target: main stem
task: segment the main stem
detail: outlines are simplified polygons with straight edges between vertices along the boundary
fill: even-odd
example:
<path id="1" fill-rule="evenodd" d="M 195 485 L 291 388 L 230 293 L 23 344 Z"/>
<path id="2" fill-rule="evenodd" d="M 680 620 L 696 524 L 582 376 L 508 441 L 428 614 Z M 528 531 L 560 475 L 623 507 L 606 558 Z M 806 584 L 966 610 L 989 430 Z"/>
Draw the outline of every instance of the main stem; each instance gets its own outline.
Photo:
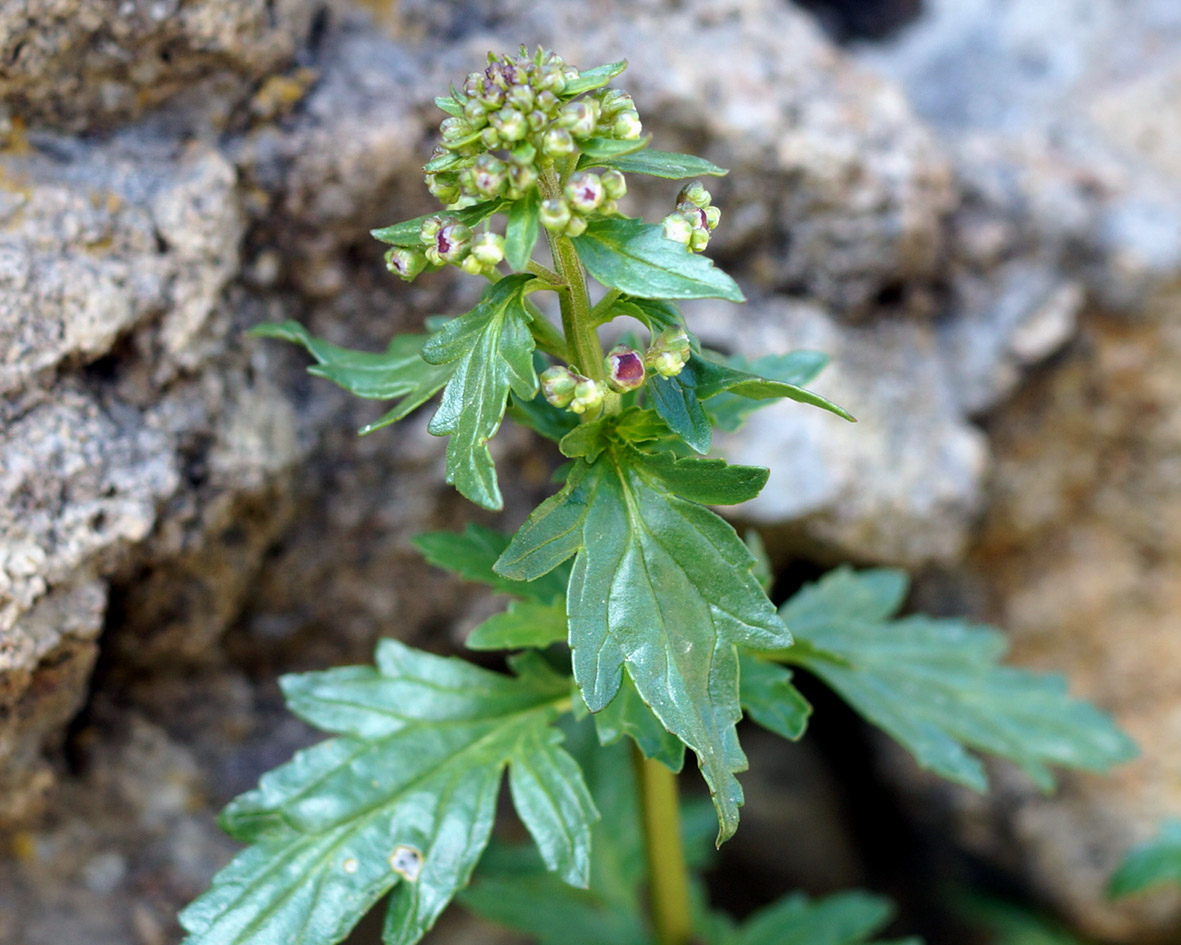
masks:
<path id="1" fill-rule="evenodd" d="M 591 307 L 583 269 L 572 241 L 567 237 L 546 231 L 556 272 L 561 277 L 564 287 L 558 292 L 563 330 L 571 361 L 582 375 L 603 383 L 606 377 L 602 350 L 593 321 L 590 316 Z M 560 181 L 554 168 L 550 165 L 542 170 L 538 185 L 545 200 L 561 197 Z"/>
<path id="2" fill-rule="evenodd" d="M 688 876 L 682 839 L 679 808 L 675 775 L 661 763 L 648 759 L 633 745 L 634 765 L 638 775 L 648 871 L 650 909 L 657 942 L 661 945 L 690 945 L 692 933 Z"/>

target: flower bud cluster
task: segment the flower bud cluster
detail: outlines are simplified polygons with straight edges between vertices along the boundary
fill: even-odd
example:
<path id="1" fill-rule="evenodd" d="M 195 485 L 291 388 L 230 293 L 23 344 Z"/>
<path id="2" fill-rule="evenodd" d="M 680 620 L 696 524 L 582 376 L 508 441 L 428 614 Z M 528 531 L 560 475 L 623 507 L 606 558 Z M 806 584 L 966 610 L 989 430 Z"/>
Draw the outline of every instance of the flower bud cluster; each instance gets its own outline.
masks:
<path id="1" fill-rule="evenodd" d="M 664 377 L 678 376 L 691 356 L 691 348 L 688 336 L 684 329 L 677 327 L 670 327 L 665 329 L 655 338 L 644 356 L 644 364 L 647 369 Z"/>
<path id="2" fill-rule="evenodd" d="M 590 171 L 578 171 L 571 175 L 564 188 L 562 197 L 544 200 L 539 207 L 539 220 L 548 230 L 557 234 L 573 237 L 581 235 L 586 229 L 588 218 L 594 214 L 611 215 L 617 213 L 617 200 L 626 193 L 626 182 L 622 173 L 616 170 L 609 170 L 601 174 Z"/>
<path id="3" fill-rule="evenodd" d="M 442 142 L 425 168 L 427 188 L 446 206 L 460 205 L 495 198 L 518 199 L 535 186 L 543 163 L 578 154 L 580 143 L 592 137 L 632 140 L 640 137 L 643 128 L 631 97 L 621 89 L 601 89 L 582 95 L 565 91 L 580 73 L 552 52 L 540 49 L 530 56 L 523 46 L 518 57 L 490 55 L 486 70 L 468 74 L 461 90 L 453 90 L 452 98 L 463 114 L 450 116 L 441 123 Z"/>
<path id="4" fill-rule="evenodd" d="M 488 275 L 504 258 L 504 236 L 491 232 L 473 233 L 470 228 L 451 217 L 435 216 L 425 219 L 420 229 L 420 241 L 422 248 L 397 247 L 388 251 L 385 256 L 387 269 L 406 281 L 411 281 L 429 265 L 440 266 L 448 264 L 455 265 L 474 275 Z"/>
<path id="5" fill-rule="evenodd" d="M 581 414 L 599 407 L 607 389 L 621 394 L 636 390 L 643 386 L 648 376 L 653 373 L 666 377 L 674 377 L 680 373 L 692 353 L 687 333 L 679 327 L 670 327 L 662 331 L 643 355 L 629 346 L 620 344 L 612 348 L 604 359 L 606 378 L 605 385 L 576 373 L 566 366 L 556 365 L 545 370 L 540 376 L 541 389 L 544 397 L 553 406 Z"/>
<path id="6" fill-rule="evenodd" d="M 702 252 L 707 246 L 712 232 L 717 226 L 720 219 L 720 209 L 711 205 L 711 195 L 698 180 L 682 188 L 678 195 L 675 211 L 664 218 L 662 224 L 664 237 L 683 244 L 692 252 Z"/>
<path id="7" fill-rule="evenodd" d="M 541 389 L 546 400 L 555 407 L 564 408 L 576 414 L 581 414 L 599 407 L 602 403 L 605 392 L 604 387 L 594 380 L 575 373 L 565 366 L 554 366 L 547 369 L 540 375 Z"/>

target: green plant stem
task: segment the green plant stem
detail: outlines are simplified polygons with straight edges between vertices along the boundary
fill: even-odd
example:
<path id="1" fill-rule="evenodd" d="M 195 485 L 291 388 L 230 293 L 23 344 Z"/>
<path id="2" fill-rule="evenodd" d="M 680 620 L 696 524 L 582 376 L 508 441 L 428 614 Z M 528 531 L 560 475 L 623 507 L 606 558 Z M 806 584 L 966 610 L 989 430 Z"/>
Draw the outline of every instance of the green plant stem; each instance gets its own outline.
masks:
<path id="1" fill-rule="evenodd" d="M 603 383 L 606 377 L 602 350 L 590 314 L 591 308 L 583 269 L 572 241 L 567 237 L 553 234 L 546 230 L 556 272 L 565 284 L 559 292 L 562 325 L 572 362 L 583 375 Z M 539 182 L 540 189 L 546 200 L 560 196 L 559 181 L 552 165 L 543 169 Z"/>
<path id="2" fill-rule="evenodd" d="M 661 763 L 648 759 L 633 745 L 633 757 L 639 783 L 648 870 L 650 911 L 657 942 L 661 945 L 690 945 L 692 932 L 688 876 L 681 831 L 679 804 L 675 775 Z"/>

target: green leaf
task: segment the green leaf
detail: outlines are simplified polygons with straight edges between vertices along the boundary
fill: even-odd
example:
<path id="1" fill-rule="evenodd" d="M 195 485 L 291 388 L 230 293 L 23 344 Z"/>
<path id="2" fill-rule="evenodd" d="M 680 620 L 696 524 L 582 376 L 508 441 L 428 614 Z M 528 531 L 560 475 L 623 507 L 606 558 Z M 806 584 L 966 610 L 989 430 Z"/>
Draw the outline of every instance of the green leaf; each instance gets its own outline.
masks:
<path id="1" fill-rule="evenodd" d="M 525 283 L 534 278 L 526 273 L 507 276 L 487 289 L 478 305 L 470 312 L 451 321 L 427 341 L 422 350 L 423 358 L 434 365 L 455 362 L 453 373 L 445 388 L 439 407 L 427 428 L 434 435 L 450 434 L 447 450 L 446 479 L 471 501 L 488 509 L 501 509 L 503 504 L 492 457 L 486 445 L 501 424 L 510 390 L 523 399 L 531 399 L 538 390 L 538 379 L 533 366 L 534 340 L 529 328 L 530 316 L 523 303 Z"/>
<path id="2" fill-rule="evenodd" d="M 438 108 L 448 114 L 455 117 L 464 117 L 464 111 L 463 105 L 453 97 L 448 97 L 438 96 L 433 100 Z"/>
<path id="3" fill-rule="evenodd" d="M 692 358 L 684 370 L 692 370 L 695 381 L 697 397 L 701 400 L 706 400 L 724 392 L 728 392 L 756 400 L 784 398 L 821 408 L 851 422 L 856 421 L 847 411 L 808 389 L 792 384 L 774 380 L 702 358 Z"/>
<path id="4" fill-rule="evenodd" d="M 509 543 L 509 537 L 493 529 L 470 522 L 461 534 L 443 531 L 419 534 L 411 540 L 428 562 L 458 575 L 467 580 L 487 585 L 498 591 L 546 605 L 564 600 L 568 574 L 562 570 L 528 581 L 509 580 L 493 571 L 493 566 Z"/>
<path id="5" fill-rule="evenodd" d="M 679 376 L 668 378 L 654 373 L 645 380 L 645 388 L 652 406 L 672 431 L 680 437 L 694 451 L 703 454 L 710 450 L 712 443 L 712 424 L 696 393 L 696 373 L 684 367 Z"/>
<path id="6" fill-rule="evenodd" d="M 646 148 L 651 140 L 651 135 L 640 138 L 632 139 L 598 138 L 591 138 L 579 143 L 580 156 L 577 165 L 579 169 L 598 166 L 600 161 L 638 152 Z"/>
<path id="7" fill-rule="evenodd" d="M 525 400 L 511 395 L 507 413 L 514 421 L 555 442 L 559 441 L 579 424 L 577 415 L 553 406 L 540 393 L 531 399 Z"/>
<path id="8" fill-rule="evenodd" d="M 624 172 L 638 173 L 670 180 L 679 180 L 704 176 L 724 176 L 728 171 L 702 158 L 690 155 L 648 149 L 637 153 L 604 159 L 595 163 L 599 166 L 614 168 Z"/>
<path id="9" fill-rule="evenodd" d="M 1117 898 L 1132 895 L 1160 883 L 1181 884 L 1181 821 L 1173 820 L 1165 823 L 1156 838 L 1133 849 L 1110 879 L 1107 892 L 1110 897 Z"/>
<path id="10" fill-rule="evenodd" d="M 734 833 L 743 794 L 734 774 L 747 765 L 734 728 L 740 717 L 736 644 L 765 650 L 772 639 L 775 647 L 788 646 L 791 638 L 751 572 L 755 560 L 731 527 L 707 509 L 674 494 L 675 490 L 735 495 L 740 487 L 729 472 L 710 472 L 705 486 L 688 486 L 688 478 L 666 471 L 676 466 L 623 448 L 611 448 L 593 466 L 579 461 L 562 491 L 541 505 L 519 530 L 494 568 L 500 574 L 520 580 L 536 577 L 575 554 L 567 601 L 574 675 L 588 707 L 595 712 L 607 706 L 619 690 L 625 668 L 640 695 L 664 725 L 696 753 L 719 815 L 719 843 Z"/>
<path id="11" fill-rule="evenodd" d="M 820 900 L 812 900 L 802 893 L 793 893 L 751 916 L 739 930 L 733 945 L 865 945 L 871 936 L 886 926 L 893 917 L 895 910 L 891 902 L 883 897 L 859 891 L 836 893 Z"/>
<path id="12" fill-rule="evenodd" d="M 844 567 L 802 590 L 780 610 L 796 636 L 797 646 L 774 655 L 780 661 L 801 665 L 825 681 L 857 711 L 899 741 L 923 767 L 980 791 L 988 785 L 984 769 L 968 748 L 1010 759 L 1045 790 L 1054 784 L 1048 765 L 1101 771 L 1136 756 L 1135 747 L 1106 714 L 1087 703 L 1070 698 L 1064 679 L 996 664 L 1007 648 L 1003 635 L 995 629 L 956 620 L 914 616 L 887 622 L 886 617 L 905 591 L 905 578 L 897 572 L 871 571 L 858 574 Z"/>
<path id="13" fill-rule="evenodd" d="M 580 260 L 594 278 L 604 285 L 643 298 L 720 298 L 735 302 L 745 301 L 737 284 L 706 257 L 691 252 L 681 244 L 665 238 L 661 226 L 646 224 L 639 220 L 622 218 L 605 218 L 592 221 L 582 235 L 573 239 Z"/>
<path id="14" fill-rule="evenodd" d="M 987 939 L 988 945 L 1082 945 L 1081 941 L 1058 923 L 1019 905 L 991 898 L 973 895 L 956 902 L 956 912 L 973 923 L 987 930 L 992 935 Z"/>
<path id="15" fill-rule="evenodd" d="M 741 705 L 753 720 L 763 727 L 793 742 L 804 735 L 813 707 L 791 682 L 792 673 L 784 667 L 759 658 L 747 652 L 740 653 Z"/>
<path id="16" fill-rule="evenodd" d="M 684 764 L 684 744 L 674 735 L 668 732 L 639 694 L 630 678 L 625 675 L 618 692 L 606 706 L 592 716 L 601 745 L 608 745 L 617 742 L 624 736 L 631 738 L 646 757 L 659 761 L 674 772 L 679 772 Z"/>
<path id="17" fill-rule="evenodd" d="M 665 300 L 647 299 L 623 295 L 606 311 L 602 324 L 619 317 L 631 317 L 645 324 L 652 336 L 656 336 L 664 329 L 670 327 L 684 327 L 684 320 L 680 311 L 674 303 Z"/>
<path id="18" fill-rule="evenodd" d="M 801 387 L 813 380 L 828 363 L 828 356 L 820 352 L 802 349 L 782 355 L 767 355 L 751 361 L 737 354 L 724 360 L 729 367 L 765 377 L 769 379 Z M 732 432 L 740 428 L 749 414 L 774 402 L 773 400 L 755 400 L 732 393 L 725 392 L 712 396 L 705 408 L 714 427 Z"/>
<path id="19" fill-rule="evenodd" d="M 630 451 L 625 455 L 629 464 L 647 473 L 651 478 L 676 495 L 694 502 L 710 505 L 735 505 L 751 500 L 758 494 L 766 483 L 770 471 L 763 467 L 732 465 L 718 458 L 678 457 L 670 452 L 652 454 Z"/>
<path id="20" fill-rule="evenodd" d="M 452 367 L 432 365 L 423 360 L 420 351 L 427 336 L 409 334 L 399 335 L 392 339 L 385 352 L 363 352 L 341 348 L 313 336 L 298 322 L 289 320 L 281 323 L 264 323 L 251 329 L 250 335 L 290 341 L 302 345 L 318 363 L 308 369 L 312 375 L 324 378 L 360 397 L 371 399 L 403 398 L 396 407 L 359 431 L 363 435 L 402 419 L 427 401 L 445 385 L 452 372 Z"/>
<path id="21" fill-rule="evenodd" d="M 540 191 L 535 187 L 530 189 L 519 199 L 514 202 L 508 212 L 505 241 L 505 258 L 512 269 L 519 271 L 524 270 L 532 256 L 534 248 L 539 237 L 539 224 L 538 211 L 540 204 Z"/>
<path id="22" fill-rule="evenodd" d="M 615 77 L 622 73 L 628 66 L 627 59 L 603 65 L 580 73 L 578 78 L 567 82 L 561 94 L 562 99 L 568 99 L 586 92 L 603 87 Z"/>
<path id="23" fill-rule="evenodd" d="M 422 247 L 420 234 L 423 222 L 433 216 L 447 217 L 455 220 L 469 227 L 473 227 L 502 209 L 505 202 L 500 197 L 457 210 L 442 210 L 415 218 L 387 227 L 371 230 L 371 235 L 376 239 L 389 244 L 405 247 Z"/>
<path id="24" fill-rule="evenodd" d="M 644 921 L 639 891 L 645 873 L 636 787 L 628 750 L 620 743 L 601 748 L 585 723 L 567 733 L 567 744 L 582 767 L 595 804 L 604 816 L 592 829 L 593 856 L 589 888 L 583 891 L 562 883 L 544 869 L 533 851 L 493 844 L 482 861 L 474 882 L 459 897 L 463 905 L 486 919 L 522 932 L 541 945 L 648 945 L 652 942 Z"/>
<path id="25" fill-rule="evenodd" d="M 263 941 L 297 945 L 330 945 L 340 940 L 376 900 L 393 888 L 384 940 L 391 945 L 417 943 L 469 877 L 489 837 L 502 770 L 508 765 L 514 800 L 548 867 L 573 884 L 588 882 L 590 830 L 597 814 L 576 763 L 557 743 L 562 735 L 550 726 L 567 691 L 567 681 L 534 662 L 519 661 L 515 679 L 383 639 L 377 650 L 377 667 L 350 667 L 283 678 L 283 689 L 292 710 L 311 724 L 339 736 L 304 751 L 262 778 L 258 788 L 237 798 L 223 813 L 223 826 L 234 836 L 254 843 L 215 878 L 211 889 L 181 914 L 187 945 L 251 945 Z"/>
<path id="26" fill-rule="evenodd" d="M 530 648 L 544 648 L 554 643 L 563 642 L 567 639 L 568 631 L 564 600 L 553 603 L 542 603 L 535 601 L 512 601 L 507 610 L 485 620 L 474 629 L 466 640 L 466 646 L 475 650 L 496 650 Z"/>

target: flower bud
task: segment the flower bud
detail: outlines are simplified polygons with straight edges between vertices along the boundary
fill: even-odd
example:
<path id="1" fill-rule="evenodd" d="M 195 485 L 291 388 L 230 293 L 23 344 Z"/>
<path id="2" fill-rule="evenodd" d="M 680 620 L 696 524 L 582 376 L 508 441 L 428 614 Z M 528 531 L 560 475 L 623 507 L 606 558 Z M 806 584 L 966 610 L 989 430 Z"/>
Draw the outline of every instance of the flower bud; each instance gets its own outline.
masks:
<path id="1" fill-rule="evenodd" d="M 476 160 L 471 170 L 471 186 L 480 195 L 491 198 L 497 196 L 500 192 L 507 179 L 505 163 L 491 154 L 481 154 Z"/>
<path id="2" fill-rule="evenodd" d="M 461 197 L 462 193 L 457 180 L 453 174 L 427 174 L 424 179 L 430 192 L 434 196 L 442 203 L 446 205 L 452 204 Z"/>
<path id="3" fill-rule="evenodd" d="M 720 220 L 721 213 L 719 208 L 713 205 L 704 208 L 707 229 L 713 231 L 717 227 Z"/>
<path id="4" fill-rule="evenodd" d="M 622 393 L 637 389 L 644 384 L 646 373 L 644 361 L 639 353 L 626 345 L 616 345 L 606 356 L 604 363 L 608 376 L 607 385 L 614 391 Z"/>
<path id="5" fill-rule="evenodd" d="M 533 165 L 512 165 L 508 172 L 511 188 L 521 194 L 528 190 L 535 185 L 539 174 Z"/>
<path id="6" fill-rule="evenodd" d="M 566 85 L 566 79 L 563 74 L 561 65 L 554 63 L 548 63 L 542 66 L 540 76 L 535 84 L 546 93 L 555 97 L 561 94 Z"/>
<path id="7" fill-rule="evenodd" d="M 499 131 L 494 127 L 490 125 L 483 128 L 481 132 L 481 144 L 487 150 L 497 150 L 502 146 L 501 137 Z"/>
<path id="8" fill-rule="evenodd" d="M 610 169 L 601 174 L 601 180 L 605 194 L 610 199 L 614 200 L 622 197 L 626 194 L 627 190 L 626 180 L 622 172 L 614 169 Z"/>
<path id="9" fill-rule="evenodd" d="M 469 258 L 475 258 L 483 267 L 493 267 L 499 264 L 504 258 L 504 237 L 498 234 L 490 232 L 482 232 L 475 237 L 471 246 L 471 254 Z"/>
<path id="10" fill-rule="evenodd" d="M 460 264 L 460 268 L 465 272 L 471 275 L 480 275 L 485 272 L 485 268 L 475 256 L 469 254 L 464 258 Z"/>
<path id="11" fill-rule="evenodd" d="M 452 263 L 459 262 L 467 255 L 471 244 L 472 232 L 466 225 L 453 221 L 440 226 L 435 235 L 433 248 L 441 261 Z"/>
<path id="12" fill-rule="evenodd" d="M 388 270 L 408 282 L 412 281 L 427 267 L 427 259 L 423 251 L 402 247 L 393 247 L 385 255 L 385 261 Z"/>
<path id="13" fill-rule="evenodd" d="M 470 98 L 474 98 L 478 96 L 483 92 L 485 85 L 485 75 L 481 72 L 471 72 L 466 76 L 462 89 L 464 94 Z"/>
<path id="14" fill-rule="evenodd" d="M 634 102 L 631 95 L 624 90 L 612 88 L 604 91 L 599 99 L 602 113 L 605 117 L 612 118 L 622 111 L 627 110 L 634 110 Z"/>
<path id="15" fill-rule="evenodd" d="M 687 333 L 680 327 L 670 327 L 663 330 L 654 340 L 644 356 L 645 365 L 664 377 L 678 376 L 691 354 L 691 346 Z"/>
<path id="16" fill-rule="evenodd" d="M 477 129 L 485 127 L 488 121 L 487 112 L 481 102 L 474 98 L 469 98 L 464 105 L 463 109 L 465 118 L 473 129 Z"/>
<path id="17" fill-rule="evenodd" d="M 674 352 L 663 352 L 651 359 L 651 365 L 654 371 L 664 377 L 669 378 L 679 375 L 683 369 L 685 362 L 681 357 Z"/>
<path id="18" fill-rule="evenodd" d="M 558 126 L 566 128 L 577 139 L 590 137 L 594 132 L 598 116 L 593 100 L 571 101 L 563 106 L 557 118 Z"/>
<path id="19" fill-rule="evenodd" d="M 611 127 L 612 134 L 615 138 L 623 140 L 636 140 L 642 135 L 642 125 L 638 113 L 634 109 L 621 112 L 615 117 Z"/>
<path id="20" fill-rule="evenodd" d="M 546 199 L 539 206 L 539 220 L 546 229 L 555 232 L 562 232 L 572 219 L 571 209 L 563 199 Z"/>
<path id="21" fill-rule="evenodd" d="M 687 202 L 696 207 L 704 209 L 710 205 L 712 197 L 700 181 L 694 181 L 682 187 L 677 197 L 677 203 Z"/>
<path id="22" fill-rule="evenodd" d="M 515 109 L 504 108 L 489 115 L 490 124 L 499 134 L 502 140 L 512 142 L 518 141 L 525 136 L 528 130 L 528 125 L 524 115 Z"/>
<path id="23" fill-rule="evenodd" d="M 605 395 L 601 385 L 592 379 L 580 378 L 574 389 L 573 398 L 570 403 L 568 409 L 577 414 L 581 414 L 600 406 Z"/>
<path id="24" fill-rule="evenodd" d="M 587 219 L 581 216 L 573 215 L 563 231 L 563 235 L 573 238 L 582 235 L 587 229 Z"/>
<path id="25" fill-rule="evenodd" d="M 580 171 L 572 174 L 564 189 L 564 194 L 574 212 L 580 215 L 585 216 L 595 211 L 603 202 L 606 196 L 603 183 L 598 175 L 587 171 Z"/>
<path id="26" fill-rule="evenodd" d="M 526 116 L 527 123 L 530 133 L 535 133 L 539 132 L 546 126 L 550 119 L 548 115 L 539 109 L 535 109 Z"/>
<path id="27" fill-rule="evenodd" d="M 550 157 L 562 156 L 574 153 L 576 149 L 576 145 L 570 132 L 566 128 L 551 127 L 544 134 L 541 147 L 544 154 Z"/>
<path id="28" fill-rule="evenodd" d="M 710 237 L 709 231 L 705 229 L 694 228 L 692 232 L 688 246 L 691 252 L 702 252 L 708 245 Z"/>
<path id="29" fill-rule="evenodd" d="M 454 142 L 467 136 L 474 130 L 470 124 L 462 118 L 452 116 L 445 119 L 440 126 L 440 130 L 444 143 Z"/>
<path id="30" fill-rule="evenodd" d="M 688 246 L 694 231 L 692 224 L 680 212 L 667 215 L 662 222 L 663 234 L 665 238 Z"/>
<path id="31" fill-rule="evenodd" d="M 448 222 L 448 219 L 440 216 L 432 216 L 424 220 L 420 228 L 420 242 L 425 245 L 430 245 L 434 243 L 437 234 L 443 225 Z"/>
<path id="32" fill-rule="evenodd" d="M 569 406 L 575 395 L 575 389 L 581 379 L 566 367 L 555 365 L 542 372 L 540 376 L 541 390 L 547 402 L 556 407 L 563 408 Z"/>
<path id="33" fill-rule="evenodd" d="M 516 109 L 525 114 L 534 108 L 535 97 L 533 91 L 528 85 L 514 85 L 508 91 L 506 98 L 506 106 Z"/>
<path id="34" fill-rule="evenodd" d="M 547 89 L 544 89 L 537 93 L 535 103 L 537 108 L 548 115 L 553 115 L 555 112 L 559 103 L 559 99 L 555 93 Z"/>

